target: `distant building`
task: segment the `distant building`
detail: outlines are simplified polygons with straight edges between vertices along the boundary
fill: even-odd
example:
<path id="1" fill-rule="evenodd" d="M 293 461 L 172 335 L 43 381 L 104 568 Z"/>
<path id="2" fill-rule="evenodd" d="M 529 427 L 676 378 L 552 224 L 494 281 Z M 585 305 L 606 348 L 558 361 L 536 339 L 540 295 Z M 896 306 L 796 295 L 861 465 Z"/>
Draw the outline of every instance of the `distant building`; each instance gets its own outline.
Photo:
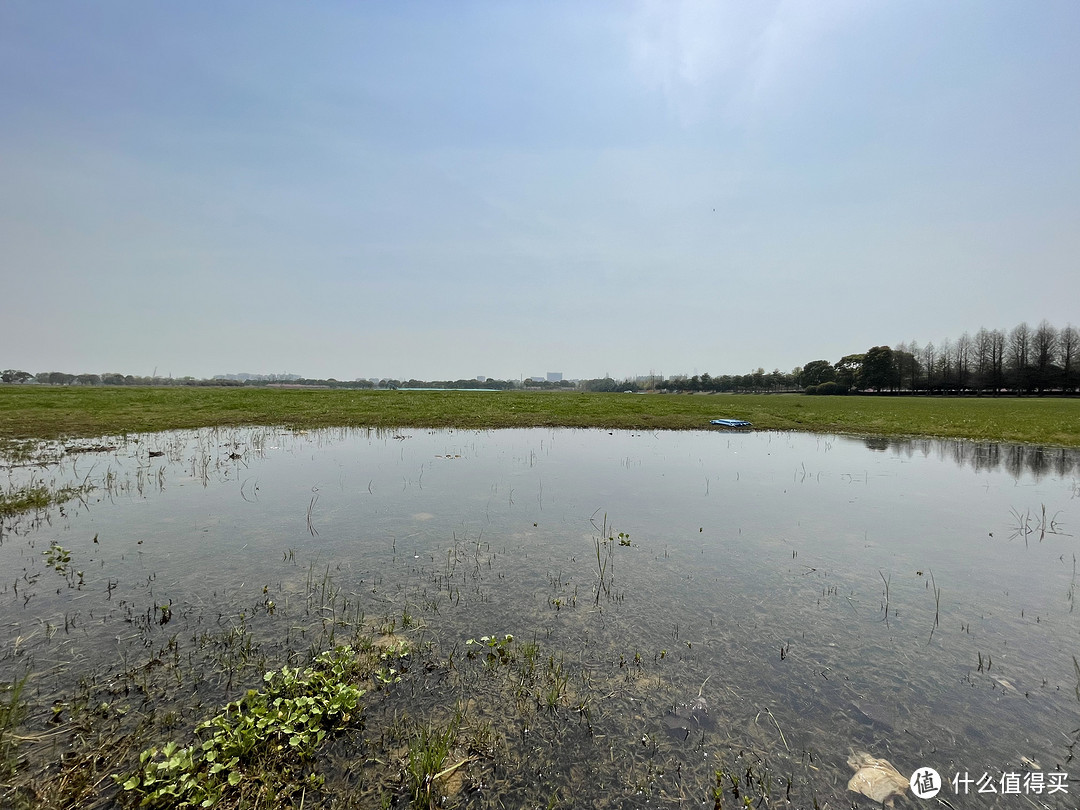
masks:
<path id="1" fill-rule="evenodd" d="M 528 380 L 535 382 L 543 382 L 545 381 L 545 377 L 543 376 L 531 376 Z"/>
<path id="2" fill-rule="evenodd" d="M 486 382 L 488 378 L 484 375 L 477 375 L 476 377 L 476 381 L 481 382 Z"/>
<path id="3" fill-rule="evenodd" d="M 546 381 L 551 382 L 561 382 L 563 379 L 563 372 L 547 372 L 546 377 Z"/>

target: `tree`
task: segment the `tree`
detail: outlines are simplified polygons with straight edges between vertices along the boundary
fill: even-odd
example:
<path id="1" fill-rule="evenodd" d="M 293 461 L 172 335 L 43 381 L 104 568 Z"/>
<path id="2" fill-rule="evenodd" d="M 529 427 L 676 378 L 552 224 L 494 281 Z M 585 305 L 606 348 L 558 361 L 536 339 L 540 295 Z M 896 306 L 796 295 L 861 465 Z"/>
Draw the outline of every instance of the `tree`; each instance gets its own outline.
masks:
<path id="1" fill-rule="evenodd" d="M 933 343 L 929 342 L 922 350 L 922 360 L 926 375 L 926 388 L 929 393 L 934 384 L 934 377 L 936 366 L 936 350 Z"/>
<path id="2" fill-rule="evenodd" d="M 1029 381 L 1028 376 L 1029 357 L 1031 345 L 1031 330 L 1027 323 L 1023 322 L 1015 327 L 1009 334 L 1008 341 L 1008 356 L 1010 369 L 1012 373 L 1014 387 L 1018 390 L 1027 390 Z"/>
<path id="3" fill-rule="evenodd" d="M 918 382 L 921 371 L 919 357 L 920 359 L 922 350 L 917 341 L 912 341 L 909 348 L 912 360 L 910 373 L 911 387 L 913 391 L 918 390 Z"/>
<path id="4" fill-rule="evenodd" d="M 983 327 L 977 331 L 973 344 L 973 360 L 975 367 L 976 385 L 981 393 L 989 384 L 991 379 L 992 342 L 991 333 Z"/>
<path id="5" fill-rule="evenodd" d="M 993 330 L 990 334 L 991 356 L 991 383 L 996 395 L 1005 384 L 1004 361 L 1006 342 L 1004 330 Z"/>
<path id="6" fill-rule="evenodd" d="M 835 380 L 836 374 L 833 365 L 826 360 L 817 360 L 807 363 L 802 370 L 802 385 L 806 387 L 819 385 L 822 383 Z"/>
<path id="7" fill-rule="evenodd" d="M 613 392 L 623 390 L 613 378 L 607 377 L 587 380 L 583 381 L 581 386 L 585 391 L 596 392 Z"/>
<path id="8" fill-rule="evenodd" d="M 835 379 L 837 383 L 850 389 L 855 388 L 858 376 L 861 370 L 865 355 L 861 354 L 853 354 L 842 357 L 835 365 L 836 377 Z"/>
<path id="9" fill-rule="evenodd" d="M 973 352 L 973 341 L 968 332 L 964 332 L 955 344 L 956 374 L 956 389 L 963 391 L 967 389 L 970 376 L 970 368 Z"/>
<path id="10" fill-rule="evenodd" d="M 887 346 L 874 346 L 866 352 L 857 376 L 858 385 L 860 389 L 874 389 L 880 391 L 890 387 L 895 379 L 894 359 L 893 350 Z"/>
<path id="11" fill-rule="evenodd" d="M 5 383 L 24 383 L 33 378 L 33 375 L 26 371 L 11 369 L 0 372 L 0 379 Z"/>
<path id="12" fill-rule="evenodd" d="M 895 371 L 895 389 L 904 389 L 906 378 L 908 390 L 915 390 L 918 372 L 918 362 L 917 358 L 918 344 L 913 342 L 910 347 L 902 342 L 893 348 L 893 363 Z"/>
<path id="13" fill-rule="evenodd" d="M 1077 372 L 1080 365 L 1080 331 L 1069 323 L 1059 334 L 1058 348 L 1062 371 L 1062 382 L 1064 389 L 1077 388 Z"/>
<path id="14" fill-rule="evenodd" d="M 946 337 L 939 347 L 937 352 L 939 368 L 938 377 L 939 383 L 942 388 L 948 390 L 952 385 L 953 367 L 951 363 L 953 348 L 951 341 Z"/>
<path id="15" fill-rule="evenodd" d="M 1055 386 L 1057 369 L 1054 365 L 1055 356 L 1058 348 L 1058 332 L 1045 318 L 1039 325 L 1032 336 L 1032 352 L 1034 363 L 1034 383 L 1040 394 L 1047 388 Z"/>

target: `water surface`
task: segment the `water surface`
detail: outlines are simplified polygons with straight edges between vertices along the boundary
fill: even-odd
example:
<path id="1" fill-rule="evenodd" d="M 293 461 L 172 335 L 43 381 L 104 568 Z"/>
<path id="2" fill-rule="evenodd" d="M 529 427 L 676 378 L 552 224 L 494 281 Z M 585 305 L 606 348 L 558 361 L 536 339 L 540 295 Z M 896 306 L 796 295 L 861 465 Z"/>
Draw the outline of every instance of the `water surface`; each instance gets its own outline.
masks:
<path id="1" fill-rule="evenodd" d="M 804 784 L 823 806 L 850 806 L 848 753 L 859 749 L 890 760 L 904 775 L 927 764 L 942 773 L 1070 772 L 1080 723 L 1080 619 L 1074 611 L 1080 468 L 1074 451 L 923 440 L 902 442 L 784 433 L 683 432 L 654 434 L 589 430 L 423 431 L 292 431 L 257 429 L 173 433 L 111 440 L 113 451 L 58 456 L 59 464 L 8 469 L 11 482 L 40 479 L 97 483 L 84 502 L 8 524 L 0 548 L 0 625 L 3 629 L 2 681 L 32 670 L 36 699 L 45 705 L 89 678 L 103 680 L 132 667 L 143 649 L 197 647 L 199 635 L 243 621 L 297 648 L 322 642 L 289 611 L 322 582 L 370 623 L 422 623 L 424 638 L 451 658 L 464 654 L 466 640 L 494 633 L 535 640 L 577 673 L 561 709 L 568 716 L 575 698 L 588 701 L 589 733 L 566 737 L 564 757 L 556 737 L 529 742 L 520 711 L 485 709 L 521 758 L 532 744 L 549 765 L 534 781 L 602 807 L 704 802 L 716 763 L 748 751 Z M 1068 794 L 946 796 L 958 806 L 1073 807 L 1080 789 L 1070 778 Z M 707 702 L 711 722 L 680 735 L 676 707 L 701 695 Z M 624 764 L 616 784 L 597 785 L 602 765 L 582 765 L 582 753 Z M 498 806 L 489 788 L 469 800 Z M 59 567 L 52 543 L 71 556 Z"/>

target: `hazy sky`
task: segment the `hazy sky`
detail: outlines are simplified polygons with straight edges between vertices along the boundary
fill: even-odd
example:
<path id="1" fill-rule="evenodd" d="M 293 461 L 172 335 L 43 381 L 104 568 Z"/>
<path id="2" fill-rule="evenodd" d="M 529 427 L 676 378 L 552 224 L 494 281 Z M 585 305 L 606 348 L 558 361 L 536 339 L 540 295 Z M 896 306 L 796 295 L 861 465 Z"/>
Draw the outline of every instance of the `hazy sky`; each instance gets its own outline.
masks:
<path id="1" fill-rule="evenodd" d="M 515 378 L 559 370 L 569 377 L 784 369 L 900 341 L 936 342 L 978 329 L 1080 321 L 1080 2 L 807 0 L 803 2 L 243 2 L 179 3 L 2 1 L 0 15 L 0 367 L 40 371 L 190 374 L 295 372 L 315 377 Z"/>

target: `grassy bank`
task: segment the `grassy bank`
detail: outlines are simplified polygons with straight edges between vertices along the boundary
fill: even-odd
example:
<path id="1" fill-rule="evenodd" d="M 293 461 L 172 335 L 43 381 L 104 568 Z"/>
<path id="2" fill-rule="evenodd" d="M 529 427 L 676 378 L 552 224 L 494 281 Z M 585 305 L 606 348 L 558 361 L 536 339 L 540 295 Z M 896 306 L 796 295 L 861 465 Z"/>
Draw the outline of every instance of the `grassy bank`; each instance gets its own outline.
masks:
<path id="1" fill-rule="evenodd" d="M 208 426 L 281 425 L 302 428 L 345 426 L 481 429 L 517 427 L 585 427 L 640 430 L 708 428 L 708 419 L 723 417 L 747 419 L 758 429 L 798 430 L 884 436 L 920 435 L 1080 447 L 1080 400 L 1041 398 L 824 397 L 793 395 L 651 395 L 544 392 L 383 391 L 176 388 L 74 388 L 0 385 L 0 439 L 83 437 Z"/>

